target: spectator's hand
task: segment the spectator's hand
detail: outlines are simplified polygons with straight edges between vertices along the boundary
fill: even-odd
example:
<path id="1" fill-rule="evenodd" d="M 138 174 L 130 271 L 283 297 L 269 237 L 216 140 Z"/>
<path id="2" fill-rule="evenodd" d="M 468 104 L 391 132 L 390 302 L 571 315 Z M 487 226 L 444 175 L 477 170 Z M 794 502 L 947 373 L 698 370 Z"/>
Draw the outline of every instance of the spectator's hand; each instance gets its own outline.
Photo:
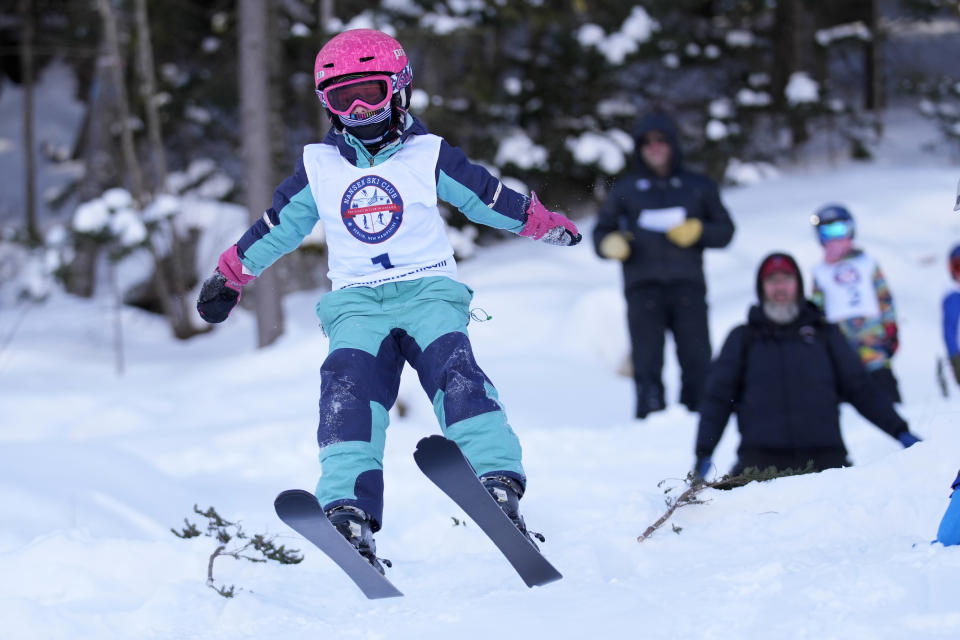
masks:
<path id="1" fill-rule="evenodd" d="M 707 473 L 709 472 L 713 465 L 711 457 L 707 456 L 701 456 L 696 459 L 695 465 L 693 470 L 694 478 L 699 481 L 704 480 Z"/>
<path id="2" fill-rule="evenodd" d="M 688 218 L 682 223 L 670 229 L 666 233 L 666 238 L 676 245 L 682 248 L 686 248 L 691 246 L 699 240 L 703 231 L 703 225 L 702 221 L 696 218 Z"/>
<path id="3" fill-rule="evenodd" d="M 885 349 L 891 358 L 895 354 L 899 346 L 898 335 L 898 328 L 896 322 L 889 322 L 884 325 L 885 337 Z"/>
<path id="4" fill-rule="evenodd" d="M 214 274 L 207 279 L 202 286 L 197 302 L 197 310 L 201 317 L 209 323 L 218 323 L 223 322 L 238 303 L 241 296 L 241 291 L 243 286 L 253 280 L 255 276 L 243 272 L 243 266 L 239 258 L 237 246 L 233 245 L 221 254 Z"/>
<path id="5" fill-rule="evenodd" d="M 950 362 L 954 377 L 957 383 L 960 384 L 960 353 L 950 356 Z"/>
<path id="6" fill-rule="evenodd" d="M 904 431 L 896 435 L 896 437 L 903 447 L 907 448 L 917 443 L 922 441 L 922 440 L 908 431 Z"/>
<path id="7" fill-rule="evenodd" d="M 613 231 L 604 236 L 599 245 L 599 252 L 605 258 L 626 261 L 629 257 L 631 253 L 631 247 L 628 237 L 625 233 L 618 231 Z"/>
<path id="8" fill-rule="evenodd" d="M 531 192 L 531 203 L 527 210 L 527 220 L 519 235 L 542 241 L 548 244 L 564 246 L 576 245 L 583 238 L 574 223 L 561 214 L 547 210 L 539 200 L 535 192 Z"/>

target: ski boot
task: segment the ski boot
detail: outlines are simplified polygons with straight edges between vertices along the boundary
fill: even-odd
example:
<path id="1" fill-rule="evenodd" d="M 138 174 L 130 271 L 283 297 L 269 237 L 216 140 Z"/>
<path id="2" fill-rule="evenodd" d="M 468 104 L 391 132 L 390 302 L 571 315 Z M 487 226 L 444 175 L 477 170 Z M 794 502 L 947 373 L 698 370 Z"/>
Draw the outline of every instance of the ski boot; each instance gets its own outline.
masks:
<path id="1" fill-rule="evenodd" d="M 523 487 L 516 479 L 501 475 L 490 475 L 481 477 L 482 484 L 517 528 L 528 538 L 535 548 L 540 549 L 533 538 L 545 543 L 545 537 L 540 533 L 528 531 L 523 518 L 519 513 L 519 501 L 523 494 Z"/>
<path id="2" fill-rule="evenodd" d="M 392 564 L 388 559 L 376 557 L 376 547 L 373 535 L 371 523 L 367 514 L 357 507 L 346 505 L 340 505 L 325 512 L 329 520 L 341 535 L 345 537 L 370 564 L 382 574 L 385 575 L 384 565 L 392 568 Z"/>

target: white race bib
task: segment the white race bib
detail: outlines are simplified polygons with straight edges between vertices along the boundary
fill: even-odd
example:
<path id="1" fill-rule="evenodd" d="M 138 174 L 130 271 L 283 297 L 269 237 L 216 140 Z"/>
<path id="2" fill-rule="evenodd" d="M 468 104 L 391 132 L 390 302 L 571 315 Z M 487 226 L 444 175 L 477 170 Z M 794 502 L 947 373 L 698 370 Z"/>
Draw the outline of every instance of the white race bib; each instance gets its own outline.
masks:
<path id="1" fill-rule="evenodd" d="M 456 279 L 457 270 L 445 225 L 437 206 L 435 172 L 441 141 L 438 136 L 428 134 L 409 138 L 402 149 L 382 163 L 373 167 L 359 168 L 347 162 L 333 145 L 315 144 L 305 147 L 303 157 L 311 191 L 325 231 L 329 253 L 329 276 L 334 289 L 356 286 L 377 286 L 384 283 L 440 275 Z"/>
<path id="2" fill-rule="evenodd" d="M 864 253 L 833 264 L 822 263 L 815 268 L 814 278 L 824 297 L 824 311 L 828 321 L 835 322 L 856 317 L 875 317 L 880 315 L 879 303 L 872 279 L 876 269 L 876 262 Z"/>

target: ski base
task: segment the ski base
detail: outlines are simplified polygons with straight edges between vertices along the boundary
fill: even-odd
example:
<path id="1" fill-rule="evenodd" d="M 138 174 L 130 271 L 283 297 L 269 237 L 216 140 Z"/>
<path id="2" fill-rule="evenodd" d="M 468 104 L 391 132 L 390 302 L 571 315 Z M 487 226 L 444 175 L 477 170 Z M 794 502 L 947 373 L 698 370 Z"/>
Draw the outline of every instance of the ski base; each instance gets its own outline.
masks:
<path id="1" fill-rule="evenodd" d="M 282 491 L 275 500 L 274 504 L 276 512 L 280 519 L 321 550 L 343 570 L 368 598 L 375 599 L 404 596 L 401 592 L 375 568 L 338 532 L 325 515 L 314 494 L 300 489 Z"/>
<path id="2" fill-rule="evenodd" d="M 414 454 L 415 461 L 426 476 L 454 501 L 484 532 L 499 549 L 524 581 L 528 587 L 541 586 L 562 578 L 562 576 L 505 514 L 483 485 L 457 445 L 443 436 L 433 435 L 420 440 Z"/>

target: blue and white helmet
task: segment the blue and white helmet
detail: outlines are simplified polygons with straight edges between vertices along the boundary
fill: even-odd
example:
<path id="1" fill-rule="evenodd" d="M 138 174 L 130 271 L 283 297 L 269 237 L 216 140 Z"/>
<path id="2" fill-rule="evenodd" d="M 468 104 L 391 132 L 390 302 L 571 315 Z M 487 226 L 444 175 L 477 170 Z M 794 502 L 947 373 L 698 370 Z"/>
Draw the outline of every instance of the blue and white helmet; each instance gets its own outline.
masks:
<path id="1" fill-rule="evenodd" d="M 855 231 L 855 224 L 852 214 L 845 206 L 838 204 L 829 204 L 820 208 L 810 219 L 811 223 L 821 242 L 830 239 L 841 237 L 853 238 Z"/>

